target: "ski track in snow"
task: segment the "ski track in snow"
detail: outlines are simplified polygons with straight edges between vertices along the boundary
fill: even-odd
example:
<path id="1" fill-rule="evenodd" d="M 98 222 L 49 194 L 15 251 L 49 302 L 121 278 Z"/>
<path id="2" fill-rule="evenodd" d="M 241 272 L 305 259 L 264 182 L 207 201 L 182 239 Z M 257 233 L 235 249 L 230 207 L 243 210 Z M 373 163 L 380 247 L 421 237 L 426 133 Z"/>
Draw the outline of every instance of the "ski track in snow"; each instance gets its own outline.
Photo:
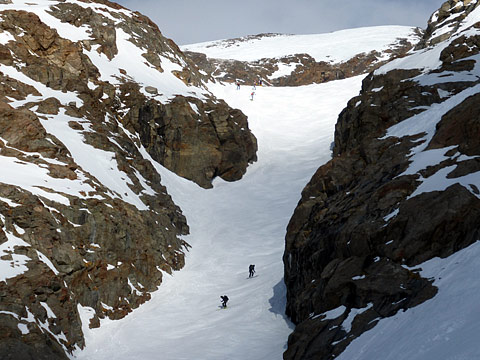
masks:
<path id="1" fill-rule="evenodd" d="M 286 227 L 300 196 L 301 191 L 318 167 L 330 159 L 330 148 L 337 116 L 350 98 L 358 94 L 363 76 L 331 83 L 293 88 L 273 88 L 257 87 L 255 99 L 250 101 L 251 88 L 246 86 L 237 91 L 234 86 L 211 85 L 211 89 L 218 97 L 223 98 L 233 107 L 239 108 L 249 116 L 249 126 L 259 141 L 258 161 L 249 167 L 243 179 L 232 184 L 216 179 L 213 189 L 205 190 L 186 180 L 180 178 L 156 164 L 164 184 L 187 218 L 192 233 L 184 239 L 193 246 L 186 258 L 186 267 L 172 276 L 166 274 L 159 290 L 152 294 L 152 299 L 124 319 L 116 321 L 103 320 L 100 329 L 86 330 L 86 349 L 75 354 L 77 359 L 172 359 L 180 360 L 203 359 L 207 360 L 281 359 L 293 327 L 284 316 L 285 294 L 282 259 Z M 226 294 L 230 297 L 228 310 L 219 310 L 220 296 Z M 258 276 L 248 280 L 248 264 L 255 264 Z M 80 308 L 82 314 L 87 318 L 88 309 Z"/>

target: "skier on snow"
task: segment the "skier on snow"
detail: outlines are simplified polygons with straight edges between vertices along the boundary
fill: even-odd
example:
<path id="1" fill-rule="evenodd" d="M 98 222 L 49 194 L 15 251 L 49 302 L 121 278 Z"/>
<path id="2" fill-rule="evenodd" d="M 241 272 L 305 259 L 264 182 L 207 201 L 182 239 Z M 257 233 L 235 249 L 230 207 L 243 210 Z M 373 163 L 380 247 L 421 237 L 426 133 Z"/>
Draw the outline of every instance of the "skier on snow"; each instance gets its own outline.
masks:
<path id="1" fill-rule="evenodd" d="M 229 299 L 227 296 L 228 295 L 223 295 L 222 297 L 221 295 L 222 303 L 222 307 L 225 308 L 227 307 L 227 303 Z"/>
<path id="2" fill-rule="evenodd" d="M 255 272 L 255 265 L 251 264 L 249 267 L 249 278 L 253 277 Z"/>

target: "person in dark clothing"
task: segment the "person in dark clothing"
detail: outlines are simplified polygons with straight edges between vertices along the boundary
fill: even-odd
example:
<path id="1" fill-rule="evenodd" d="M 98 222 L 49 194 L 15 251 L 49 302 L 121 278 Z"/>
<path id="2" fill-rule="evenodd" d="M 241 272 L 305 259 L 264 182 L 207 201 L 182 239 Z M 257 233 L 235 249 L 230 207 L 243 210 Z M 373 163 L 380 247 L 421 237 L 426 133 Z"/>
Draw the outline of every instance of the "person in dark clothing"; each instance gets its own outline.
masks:
<path id="1" fill-rule="evenodd" d="M 254 276 L 255 270 L 255 265 L 251 264 L 249 267 L 249 278 Z"/>
<path id="2" fill-rule="evenodd" d="M 227 307 L 227 303 L 229 299 L 227 296 L 228 295 L 223 295 L 222 297 L 221 295 L 222 303 L 222 307 L 225 308 Z"/>

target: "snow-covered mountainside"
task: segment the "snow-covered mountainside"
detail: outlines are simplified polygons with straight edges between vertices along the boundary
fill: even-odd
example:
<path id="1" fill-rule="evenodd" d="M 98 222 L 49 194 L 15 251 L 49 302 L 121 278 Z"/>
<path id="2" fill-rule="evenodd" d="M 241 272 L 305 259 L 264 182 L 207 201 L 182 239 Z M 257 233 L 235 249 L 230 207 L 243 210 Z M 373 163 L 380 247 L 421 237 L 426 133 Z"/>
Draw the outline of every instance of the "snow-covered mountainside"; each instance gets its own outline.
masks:
<path id="1" fill-rule="evenodd" d="M 469 291 L 468 287 L 477 286 L 467 274 L 478 272 L 478 266 L 473 259 L 478 250 L 480 215 L 480 65 L 480 2 L 451 0 L 432 16 L 425 37 L 415 51 L 380 68 L 364 79 L 360 95 L 350 100 L 337 121 L 332 160 L 318 169 L 305 189 L 288 227 L 284 258 L 287 289 L 287 313 L 298 326 L 290 337 L 285 359 L 419 359 L 474 359 L 480 356 L 478 345 L 470 334 L 478 332 L 478 291 Z"/>
<path id="2" fill-rule="evenodd" d="M 264 34 L 228 40 L 222 40 L 182 46 L 182 50 L 208 74 L 221 81 L 238 81 L 250 85 L 261 80 L 269 84 L 279 86 L 294 86 L 318 83 L 354 76 L 371 71 L 395 57 L 402 56 L 418 43 L 422 34 L 422 29 L 402 26 L 378 26 L 344 30 L 323 34 L 302 35 Z"/>
<path id="3" fill-rule="evenodd" d="M 383 52 L 399 45 L 403 39 L 414 44 L 418 39 L 417 29 L 403 26 L 378 26 L 343 30 L 330 33 L 305 35 L 269 34 L 234 39 L 214 41 L 182 46 L 182 50 L 205 53 L 208 57 L 228 60 L 233 59 L 241 61 L 254 61 L 266 58 L 279 58 L 299 54 L 310 54 L 317 62 L 321 61 L 335 63 L 339 63 L 351 58 L 360 53 L 377 52 Z"/>
<path id="4" fill-rule="evenodd" d="M 264 35 L 195 46 L 205 52 L 183 54 L 148 18 L 105 0 L 0 0 L 0 235 L 0 359 L 206 359 L 210 360 L 279 359 L 474 359 L 480 356 L 476 342 L 478 293 L 475 289 L 480 219 L 479 57 L 480 0 L 449 0 L 431 17 L 424 35 L 416 28 L 378 27 L 307 36 Z M 207 51 L 228 53 L 224 59 L 207 58 Z M 228 309 L 219 309 L 221 294 L 229 295 Z M 248 264 L 256 264 L 256 277 L 248 279 Z M 217 79 L 244 81 L 241 89 Z M 277 86 L 250 87 L 258 79 Z M 369 76 L 356 76 L 375 69 Z"/>
<path id="5" fill-rule="evenodd" d="M 179 237 L 188 233 L 186 220 L 161 183 L 158 163 L 204 187 L 211 187 L 212 178 L 219 177 L 231 181 L 241 178 L 248 164 L 256 159 L 256 140 L 249 130 L 246 116 L 215 97 L 206 87 L 206 78 L 200 74 L 172 41 L 163 37 L 156 25 L 147 18 L 108 1 L 40 1 L 6 0 L 0 4 L 0 358 L 33 359 L 66 359 L 66 352 L 85 346 L 81 327 L 98 326 L 101 318 L 121 318 L 146 301 L 162 282 L 163 274 L 181 269 L 184 264 L 184 251 L 189 245 Z M 89 313 L 81 325 L 79 313 Z"/>
<path id="6" fill-rule="evenodd" d="M 170 178 L 172 195 L 190 221 L 193 247 L 187 258 L 187 266 L 154 295 L 154 299 L 138 312 L 118 322 L 107 322 L 87 335 L 87 350 L 77 355 L 81 358 L 153 358 L 160 352 L 167 358 L 190 359 L 280 359 L 285 349 L 284 357 L 320 359 L 336 356 L 345 348 L 345 360 L 361 355 L 365 359 L 413 357 L 422 358 L 423 351 L 439 355 L 446 347 L 436 347 L 436 341 L 452 329 L 461 329 L 455 323 L 458 313 L 441 316 L 427 337 L 420 336 L 433 322 L 437 303 L 442 310 L 452 306 L 451 294 L 456 299 L 472 276 L 462 274 L 462 269 L 474 269 L 475 247 L 443 260 L 435 259 L 425 262 L 431 248 L 446 257 L 452 248 L 465 246 L 471 239 L 469 234 L 458 234 L 458 218 L 467 219 L 466 209 L 478 213 L 475 200 L 454 209 L 455 199 L 441 197 L 431 205 L 437 194 L 409 205 L 414 209 L 421 209 L 422 217 L 401 205 L 406 192 L 412 193 L 419 177 L 395 179 L 397 174 L 408 167 L 407 155 L 412 146 L 419 145 L 420 136 L 404 139 L 392 138 L 380 146 L 375 138 L 383 136 L 388 125 L 426 109 L 435 101 L 442 103 L 442 90 L 419 88 L 416 80 L 405 81 L 394 71 L 386 78 L 372 75 L 364 81 L 361 95 L 352 99 L 349 106 L 341 115 L 337 130 L 335 159 L 318 172 L 303 194 L 303 198 L 290 225 L 287 241 L 292 234 L 293 221 L 307 222 L 293 250 L 304 252 L 307 260 L 303 263 L 293 256 L 286 258 L 289 294 L 300 299 L 294 306 L 313 306 L 306 316 L 313 323 L 301 322 L 291 336 L 288 350 L 281 346 L 290 331 L 288 322 L 282 318 L 284 291 L 279 270 L 279 253 L 283 245 L 284 228 L 303 183 L 318 165 L 329 160 L 333 126 L 345 101 L 360 90 L 361 77 L 301 87 L 257 87 L 253 102 L 249 98 L 251 86 L 209 86 L 215 94 L 246 113 L 259 142 L 258 162 L 251 167 L 243 180 L 231 186 L 219 181 L 208 194 Z M 390 322 L 380 319 L 423 302 L 429 306 L 417 325 L 419 306 L 408 315 L 401 328 L 401 344 L 397 344 L 396 322 L 401 312 Z M 328 244 L 319 250 L 301 247 L 322 240 L 337 230 L 336 218 L 346 230 L 340 236 L 348 239 L 349 244 Z M 385 328 L 390 332 L 390 337 L 381 339 L 381 345 L 371 344 L 367 331 L 364 342 L 353 342 L 354 350 L 342 346 L 376 324 L 380 326 L 374 335 L 379 338 Z M 347 259 L 336 258 L 325 267 L 317 269 L 331 249 L 353 256 Z M 320 313 L 314 308 L 330 301 L 345 301 L 345 304 Z M 422 270 L 410 266 L 406 250 L 414 252 L 422 264 Z M 220 295 L 226 293 L 230 296 L 229 310 L 217 310 Z M 357 124 L 350 115 L 353 108 L 362 114 L 361 124 L 366 130 L 356 130 Z M 247 270 L 250 263 L 257 264 L 258 278 L 247 279 Z M 449 349 L 450 353 L 475 354 L 476 342 L 464 350 Z M 384 229 L 390 235 L 381 234 L 380 245 L 370 243 Z M 293 286 L 306 281 L 306 295 Z M 380 214 L 380 224 L 362 218 Z M 441 290 L 446 290 L 445 296 L 426 301 Z M 309 271 L 311 266 L 322 274 L 316 279 Z M 339 204 L 328 197 L 339 191 Z M 396 222 L 404 216 L 408 217 L 408 225 Z M 428 244 L 408 238 L 416 234 Z M 340 147 L 353 147 L 352 151 L 337 152 Z M 472 221 L 468 220 L 465 229 L 472 233 Z M 398 235 L 390 223 L 403 228 Z M 291 280 L 292 268 L 297 271 L 295 281 Z M 431 237 L 429 225 L 439 233 Z M 469 159 L 465 156 L 457 156 L 460 163 Z M 382 345 L 383 357 L 375 355 Z M 363 136 L 362 147 L 354 145 Z M 464 331 L 458 330 L 455 339 L 459 339 Z M 451 275 L 459 282 L 451 283 L 448 279 Z M 467 308 L 479 300 L 474 296 Z M 417 66 L 429 66 L 423 59 Z M 342 181 L 349 183 L 353 190 L 347 189 Z M 373 78 L 386 84 L 370 83 Z M 389 69 L 385 67 L 378 70 L 378 75 Z M 466 262 L 460 267 L 455 267 L 457 261 Z M 292 319 L 297 322 L 296 314 L 291 312 Z M 407 58 L 398 62 L 411 63 Z"/>

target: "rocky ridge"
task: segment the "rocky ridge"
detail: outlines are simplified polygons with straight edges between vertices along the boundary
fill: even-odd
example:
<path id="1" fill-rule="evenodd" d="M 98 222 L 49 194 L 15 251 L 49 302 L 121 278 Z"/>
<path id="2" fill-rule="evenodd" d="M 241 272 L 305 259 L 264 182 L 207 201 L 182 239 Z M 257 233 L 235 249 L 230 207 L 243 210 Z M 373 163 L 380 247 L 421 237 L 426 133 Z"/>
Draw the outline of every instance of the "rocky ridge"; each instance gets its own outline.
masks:
<path id="1" fill-rule="evenodd" d="M 331 81 L 355 76 L 369 72 L 398 57 L 402 57 L 414 47 L 423 34 L 422 30 L 417 27 L 409 37 L 400 37 L 385 50 L 361 52 L 341 61 L 333 60 L 318 60 L 309 53 L 294 53 L 285 56 L 264 58 L 250 61 L 245 61 L 210 57 L 204 53 L 197 51 L 191 51 L 189 46 L 184 47 L 185 54 L 206 74 L 221 82 L 233 82 L 237 80 L 242 84 L 250 85 L 261 80 L 266 84 L 273 86 L 298 86 Z M 284 38 L 289 35 L 275 34 L 261 34 L 252 36 L 215 42 L 205 47 L 235 48 L 245 43 L 260 42 L 264 39 Z"/>
<path id="2" fill-rule="evenodd" d="M 20 1 L 0 2 L 0 161 L 2 168 L 0 181 L 0 359 L 67 359 L 66 354 L 84 346 L 82 326 L 97 327 L 103 318 L 120 319 L 150 298 L 150 293 L 158 288 L 164 274 L 183 268 L 185 251 L 189 246 L 180 236 L 189 233 L 186 220 L 161 183 L 159 163 L 204 187 L 211 187 L 212 178 L 219 176 L 231 182 L 242 177 L 248 164 L 255 160 L 256 140 L 249 130 L 246 117 L 209 93 L 204 84 L 207 79 L 149 19 L 108 1 L 38 1 L 31 3 Z"/>
<path id="3" fill-rule="evenodd" d="M 404 58 L 395 60 L 365 77 L 360 95 L 352 99 L 339 117 L 336 127 L 332 161 L 320 167 L 302 193 L 302 197 L 288 226 L 284 259 L 287 290 L 287 314 L 297 326 L 290 338 L 284 359 L 334 359 L 355 339 L 376 325 L 381 319 L 409 309 L 435 296 L 437 290 L 431 279 L 421 278 L 419 271 L 422 263 L 435 257 L 446 257 L 478 240 L 480 215 L 480 181 L 478 124 L 479 76 L 480 3 L 476 1 L 446 1 L 430 20 L 427 31 L 416 51 Z"/>

